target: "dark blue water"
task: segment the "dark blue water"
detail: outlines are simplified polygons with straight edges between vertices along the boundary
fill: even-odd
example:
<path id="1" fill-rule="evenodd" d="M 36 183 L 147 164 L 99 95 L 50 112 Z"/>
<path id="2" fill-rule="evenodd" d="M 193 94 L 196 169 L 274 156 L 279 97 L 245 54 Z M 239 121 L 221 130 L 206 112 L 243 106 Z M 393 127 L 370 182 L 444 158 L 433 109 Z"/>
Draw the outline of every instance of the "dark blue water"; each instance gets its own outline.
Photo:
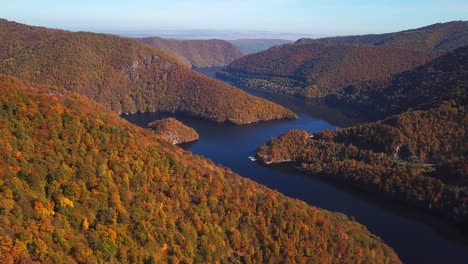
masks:
<path id="1" fill-rule="evenodd" d="M 348 118 L 349 113 L 341 113 L 334 109 L 330 109 L 319 102 L 311 102 L 305 103 L 293 98 L 276 98 L 270 95 L 255 93 L 280 103 L 295 110 L 299 115 L 299 120 L 282 120 L 265 122 L 242 126 L 216 123 L 182 115 L 147 113 L 131 115 L 124 117 L 131 122 L 144 127 L 150 122 L 168 116 L 172 116 L 197 130 L 201 138 L 197 142 L 184 146 L 185 149 L 208 158 L 219 164 L 226 166 L 243 176 L 251 179 L 272 189 L 278 190 L 288 196 L 305 201 L 311 205 L 353 216 L 359 222 L 363 224 L 373 233 L 381 237 L 387 244 L 393 248 L 405 263 L 468 263 L 468 245 L 466 239 L 460 234 L 459 230 L 439 217 L 433 216 L 413 208 L 376 198 L 369 194 L 359 192 L 351 188 L 294 172 L 287 169 L 265 167 L 249 160 L 248 156 L 253 155 L 256 148 L 272 138 L 294 128 L 301 129 L 313 132 L 325 129 L 334 129 L 338 126 L 353 124 L 357 120 Z M 208 75 L 213 72 L 208 70 Z"/>

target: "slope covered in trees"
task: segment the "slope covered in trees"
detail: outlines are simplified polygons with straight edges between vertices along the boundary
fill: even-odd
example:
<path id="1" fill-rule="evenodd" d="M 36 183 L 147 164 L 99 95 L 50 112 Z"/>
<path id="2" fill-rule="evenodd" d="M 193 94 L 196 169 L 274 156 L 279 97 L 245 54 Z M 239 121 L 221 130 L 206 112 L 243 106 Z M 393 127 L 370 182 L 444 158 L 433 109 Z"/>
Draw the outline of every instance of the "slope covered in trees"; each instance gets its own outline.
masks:
<path id="1" fill-rule="evenodd" d="M 381 118 L 411 110 L 425 109 L 439 105 L 443 101 L 448 101 L 453 100 L 461 104 L 467 105 L 468 91 L 468 46 L 464 46 L 439 57 L 413 70 L 396 75 L 386 84 L 378 86 L 372 86 L 372 88 L 358 90 L 351 86 L 346 89 L 347 91 L 328 97 L 327 100 L 331 102 L 336 102 L 340 105 L 347 104 L 373 118 Z"/>
<path id="2" fill-rule="evenodd" d="M 233 61 L 242 57 L 244 54 L 240 49 L 227 41 L 214 39 L 210 40 L 179 40 L 165 39 L 157 37 L 150 37 L 138 39 L 140 41 L 154 47 L 168 52 L 175 55 L 178 59 L 191 67 L 204 67 L 223 66 L 227 65 Z"/>
<path id="3" fill-rule="evenodd" d="M 386 118 L 382 121 L 358 125 L 336 131 L 325 131 L 308 136 L 306 131 L 291 131 L 259 148 L 257 154 L 264 163 L 292 161 L 299 163 L 298 169 L 313 174 L 327 177 L 351 184 L 361 189 L 376 193 L 442 214 L 468 228 L 468 133 L 467 93 L 468 89 L 468 45 L 449 52 L 414 70 L 395 75 L 388 83 L 358 90 L 348 86 L 347 91 L 327 98 L 331 100 L 337 100 L 341 104 L 346 103 L 376 118 Z"/>
<path id="4" fill-rule="evenodd" d="M 336 131 L 325 131 L 309 135 L 306 131 L 293 130 L 272 140 L 257 150 L 259 159 L 268 164 L 288 161 L 294 162 L 297 169 L 311 174 L 330 178 L 353 185 L 360 189 L 376 193 L 444 215 L 468 228 L 468 169 L 467 165 L 468 143 L 468 114 L 466 104 L 462 105 L 453 101 L 443 103 L 437 107 L 428 110 L 412 111 L 388 118 L 380 122 L 363 124 Z"/>
<path id="5" fill-rule="evenodd" d="M 384 46 L 425 51 L 447 51 L 466 45 L 468 42 L 468 21 L 453 21 L 451 22 L 435 24 L 420 28 L 391 33 L 381 34 L 375 34 L 351 36 L 344 36 L 314 39 L 301 39 L 295 42 L 299 44 L 312 43 L 323 43 L 333 45 L 351 44 L 354 45 L 365 45 Z"/>
<path id="6" fill-rule="evenodd" d="M 87 98 L 54 86 L 38 85 L 0 74 L 0 258 L 5 263 L 40 261 L 76 263 L 116 262 L 129 263 L 191 263 L 239 262 L 252 263 L 272 262 L 325 263 L 400 263 L 398 256 L 378 238 L 370 234 L 364 226 L 350 220 L 345 216 L 309 206 L 302 202 L 291 199 L 232 173 L 229 169 L 218 167 L 211 162 L 162 141 L 151 131 L 131 125 L 101 105 Z"/>
<path id="7" fill-rule="evenodd" d="M 379 83 L 387 80 L 391 75 L 412 69 L 432 59 L 435 55 L 430 53 L 390 47 L 377 47 L 366 45 L 328 45 L 320 43 L 294 44 L 275 47 L 263 52 L 246 56 L 233 62 L 221 72 L 219 76 L 236 82 L 242 86 L 264 89 L 281 93 L 298 95 L 308 97 L 319 97 L 338 92 L 351 85 L 358 88 L 365 82 Z"/>
<path id="8" fill-rule="evenodd" d="M 165 139 L 173 144 L 178 144 L 195 141 L 199 139 L 199 136 L 195 129 L 187 126 L 181 122 L 174 118 L 165 118 L 160 120 L 157 120 L 148 124 L 148 127 L 155 131 L 159 135 L 160 135 Z"/>
<path id="9" fill-rule="evenodd" d="M 76 33 L 28 26 L 0 19 L 0 72 L 27 80 L 43 84 L 62 86 L 68 90 L 75 91 L 103 103 L 117 113 L 144 111 L 156 111 L 183 112 L 221 122 L 227 121 L 239 124 L 295 116 L 291 112 L 271 102 L 252 96 L 232 86 L 210 79 L 188 69 L 166 53 L 134 40 L 109 35 L 80 32 Z"/>

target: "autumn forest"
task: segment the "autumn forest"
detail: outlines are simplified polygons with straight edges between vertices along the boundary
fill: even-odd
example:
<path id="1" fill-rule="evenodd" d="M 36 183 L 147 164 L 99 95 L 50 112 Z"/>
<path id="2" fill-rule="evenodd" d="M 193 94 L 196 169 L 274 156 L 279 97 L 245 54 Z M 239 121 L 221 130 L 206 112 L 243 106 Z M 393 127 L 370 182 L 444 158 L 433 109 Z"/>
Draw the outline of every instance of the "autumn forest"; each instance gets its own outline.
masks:
<path id="1" fill-rule="evenodd" d="M 388 33 L 352 35 L 323 38 L 259 32 L 236 39 L 236 32 L 181 30 L 185 35 L 169 35 L 170 30 L 141 34 L 102 33 L 48 28 L 0 19 L 0 263 L 394 263 L 434 263 L 444 260 L 455 263 L 468 256 L 468 21 L 455 21 Z M 347 196 L 356 198 L 375 210 L 360 215 L 363 209 L 349 201 L 337 201 L 352 209 L 342 210 L 333 205 L 336 199 Z M 412 226 L 423 227 L 407 242 L 398 232 L 388 235 L 389 229 L 410 230 Z M 320 185 L 334 190 L 314 202 Z M 384 212 L 390 222 L 394 219 L 405 219 L 388 224 L 378 220 L 377 212 Z M 350 120 L 345 126 L 328 113 L 339 113 L 341 118 Z M 309 110 L 305 104 L 321 105 Z M 428 253 L 424 257 L 416 247 Z M 333 109 L 323 113 L 318 109 Z"/>

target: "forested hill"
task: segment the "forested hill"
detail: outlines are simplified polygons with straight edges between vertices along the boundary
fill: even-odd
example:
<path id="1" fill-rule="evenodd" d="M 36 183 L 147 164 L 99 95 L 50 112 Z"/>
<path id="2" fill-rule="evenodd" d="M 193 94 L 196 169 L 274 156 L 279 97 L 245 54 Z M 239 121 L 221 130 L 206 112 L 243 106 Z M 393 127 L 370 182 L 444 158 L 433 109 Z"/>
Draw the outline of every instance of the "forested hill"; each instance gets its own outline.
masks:
<path id="1" fill-rule="evenodd" d="M 346 103 L 376 118 L 386 118 L 378 122 L 362 124 L 336 131 L 325 131 L 310 135 L 306 132 L 294 130 L 273 139 L 257 150 L 258 157 L 266 163 L 273 163 L 285 161 L 294 161 L 300 164 L 298 169 L 316 176 L 323 176 L 347 183 L 361 189 L 383 195 L 429 211 L 442 214 L 461 225 L 468 230 L 468 134 L 467 92 L 468 88 L 468 45 L 452 51 L 416 69 L 394 76 L 389 85 L 375 86 L 364 93 L 350 87 L 349 92 L 328 98 L 338 100 L 339 105 Z"/>
<path id="2" fill-rule="evenodd" d="M 468 21 L 452 21 L 452 22 L 433 24 L 425 27 L 392 33 L 335 37 L 316 39 L 301 39 L 295 42 L 299 44 L 310 43 L 316 43 L 318 42 L 333 45 L 349 44 L 358 45 L 369 45 L 395 47 L 407 49 L 413 49 L 423 51 L 448 51 L 462 46 L 468 44 Z"/>
<path id="3" fill-rule="evenodd" d="M 177 56 L 178 59 L 191 67 L 204 67 L 223 66 L 227 65 L 233 61 L 242 57 L 244 54 L 240 49 L 227 41 L 214 39 L 208 40 L 179 40 L 165 39 L 157 37 L 140 38 L 138 40 L 149 45 L 166 51 Z"/>
<path id="4" fill-rule="evenodd" d="M 297 95 L 304 97 L 320 97 L 338 93 L 356 93 L 363 89 L 370 89 L 379 88 L 387 83 L 394 75 L 414 69 L 446 53 L 468 45 L 468 21 L 454 21 L 395 33 L 316 39 L 301 39 L 294 44 L 279 46 L 256 54 L 248 55 L 231 63 L 226 69 L 219 73 L 220 77 L 233 81 L 242 86 L 263 89 L 278 93 Z"/>
<path id="5" fill-rule="evenodd" d="M 158 111 L 183 112 L 221 122 L 227 121 L 239 124 L 295 116 L 291 112 L 276 104 L 250 95 L 232 86 L 210 79 L 192 71 L 167 54 L 135 40 L 109 35 L 81 32 L 75 33 L 59 30 L 28 26 L 0 19 L 0 72 L 38 83 L 61 86 L 101 102 L 116 113 L 143 111 Z"/>
<path id="6" fill-rule="evenodd" d="M 466 132 L 468 128 L 468 115 L 467 106 L 452 101 L 443 103 L 437 107 L 422 111 L 412 111 L 391 117 L 380 122 L 363 124 L 335 131 L 325 131 L 309 135 L 306 131 L 293 130 L 273 139 L 258 149 L 257 156 L 266 163 L 274 163 L 288 161 L 299 170 L 317 176 L 321 176 L 349 184 L 358 189 L 367 191 L 436 213 L 442 214 L 468 230 L 468 141 Z"/>
<path id="7" fill-rule="evenodd" d="M 312 43 L 310 44 L 293 44 L 280 46 L 258 53 L 246 56 L 233 62 L 218 75 L 236 82 L 240 85 L 245 86 L 264 89 L 275 92 L 298 95 L 308 97 L 317 97 L 335 93 L 350 85 L 358 86 L 367 82 L 379 83 L 388 79 L 391 75 L 412 69 L 434 58 L 437 54 L 390 47 L 376 47 L 368 45 L 328 45 L 320 43 Z"/>
<path id="8" fill-rule="evenodd" d="M 174 118 L 164 118 L 159 120 L 154 121 L 148 124 L 148 127 L 155 131 L 159 135 L 165 139 L 173 144 L 179 144 L 183 143 L 192 142 L 198 140 L 199 136 L 195 129 L 187 126 L 181 122 Z"/>
<path id="9" fill-rule="evenodd" d="M 131 125 L 103 106 L 85 97 L 53 86 L 38 85 L 0 74 L 0 230 L 0 259 L 5 263 L 28 263 L 32 261 L 59 263 L 95 263 L 99 262 L 122 263 L 214 263 L 218 262 L 271 263 L 289 262 L 304 263 L 401 263 L 395 253 L 378 238 L 369 233 L 364 226 L 350 220 L 345 216 L 309 206 L 254 183 L 212 163 L 161 140 L 151 131 Z"/>
<path id="10" fill-rule="evenodd" d="M 382 118 L 412 110 L 426 109 L 437 106 L 442 102 L 453 100 L 463 105 L 467 105 L 468 91 L 468 45 L 452 51 L 417 68 L 394 76 L 389 83 L 380 87 L 374 87 L 365 92 L 359 92 L 355 89 L 348 89 L 349 93 L 343 93 L 329 97 L 328 100 L 333 101 L 337 99 L 339 104 L 348 104 L 366 114 L 375 118 Z"/>

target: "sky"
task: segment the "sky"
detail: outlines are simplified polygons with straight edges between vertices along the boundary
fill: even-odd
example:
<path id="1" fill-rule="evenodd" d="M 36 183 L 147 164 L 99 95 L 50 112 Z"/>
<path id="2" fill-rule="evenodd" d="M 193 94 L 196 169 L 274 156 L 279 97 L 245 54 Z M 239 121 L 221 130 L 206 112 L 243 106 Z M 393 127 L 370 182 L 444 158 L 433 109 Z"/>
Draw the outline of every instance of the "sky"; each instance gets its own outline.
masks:
<path id="1" fill-rule="evenodd" d="M 73 30 L 142 32 L 154 30 L 206 30 L 229 31 L 260 31 L 276 33 L 294 33 L 327 36 L 389 32 L 420 27 L 439 22 L 458 20 L 468 20 L 468 0 L 357 0 L 213 0 L 47 0 L 0 0 L 0 18 L 11 20 L 27 24 Z"/>

